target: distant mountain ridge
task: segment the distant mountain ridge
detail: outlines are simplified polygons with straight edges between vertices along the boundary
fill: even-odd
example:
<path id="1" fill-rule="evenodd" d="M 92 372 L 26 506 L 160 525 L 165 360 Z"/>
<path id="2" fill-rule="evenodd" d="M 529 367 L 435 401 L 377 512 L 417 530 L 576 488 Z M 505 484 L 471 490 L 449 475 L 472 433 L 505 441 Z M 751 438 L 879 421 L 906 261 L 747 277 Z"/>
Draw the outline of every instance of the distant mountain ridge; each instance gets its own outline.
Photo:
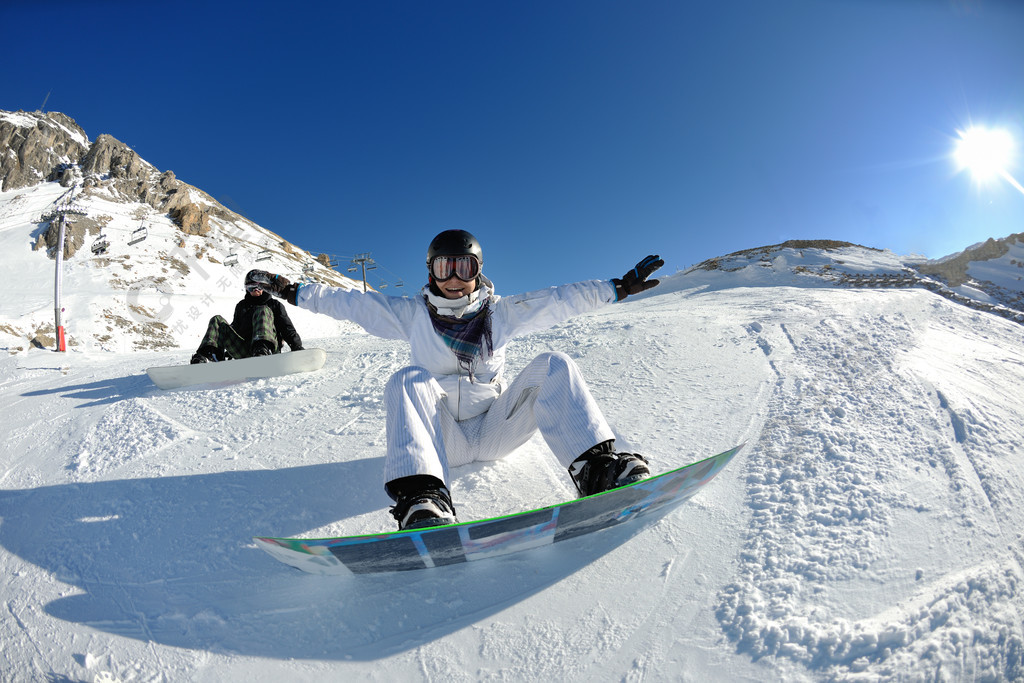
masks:
<path id="1" fill-rule="evenodd" d="M 715 270 L 720 269 L 729 270 L 732 264 L 740 264 L 739 267 L 745 267 L 753 259 L 764 261 L 783 250 L 793 250 L 800 251 L 808 249 L 814 249 L 828 252 L 848 248 L 856 248 L 881 252 L 882 250 L 843 241 L 829 240 L 789 240 L 780 244 L 765 246 L 742 250 L 719 257 L 714 257 L 694 266 L 691 270 Z"/>
<path id="2" fill-rule="evenodd" d="M 1024 311 L 1024 231 L 999 239 L 991 238 L 980 244 L 970 247 L 962 252 L 937 260 L 920 263 L 915 266 L 919 272 L 939 278 L 951 287 L 965 287 L 976 288 L 984 292 L 994 300 L 1006 306 Z"/>
<path id="3" fill-rule="evenodd" d="M 832 285 L 854 287 L 922 287 L 961 304 L 1024 323 L 1024 232 L 999 239 L 991 238 L 962 252 L 935 260 L 901 257 L 884 250 L 835 240 L 791 240 L 780 244 L 743 250 L 701 262 L 685 272 L 716 271 L 738 273 L 752 267 L 785 270 L 797 275 L 815 276 Z"/>

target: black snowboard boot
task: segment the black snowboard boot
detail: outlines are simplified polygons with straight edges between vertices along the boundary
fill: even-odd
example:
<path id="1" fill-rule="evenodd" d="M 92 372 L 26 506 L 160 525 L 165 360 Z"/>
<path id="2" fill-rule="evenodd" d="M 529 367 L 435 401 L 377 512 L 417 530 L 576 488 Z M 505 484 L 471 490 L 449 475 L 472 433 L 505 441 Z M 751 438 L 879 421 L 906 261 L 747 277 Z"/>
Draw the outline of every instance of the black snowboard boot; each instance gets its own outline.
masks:
<path id="1" fill-rule="evenodd" d="M 262 340 L 258 340 L 252 343 L 252 357 L 263 356 L 269 356 L 274 354 L 274 348 L 270 341 Z"/>
<path id="2" fill-rule="evenodd" d="M 198 349 L 196 353 L 192 357 L 190 363 L 193 364 L 197 364 L 211 362 L 217 362 L 218 358 L 214 347 L 204 345 Z"/>
<path id="3" fill-rule="evenodd" d="M 403 478 L 389 482 L 386 488 L 397 503 L 389 510 L 397 522 L 400 530 L 425 528 L 450 524 L 458 522 L 449 491 L 438 478 L 424 475 Z"/>
<path id="4" fill-rule="evenodd" d="M 614 441 L 607 441 L 593 447 L 574 461 L 568 471 L 581 496 L 588 496 L 639 481 L 651 475 L 647 460 L 644 456 L 637 454 L 614 452 Z"/>

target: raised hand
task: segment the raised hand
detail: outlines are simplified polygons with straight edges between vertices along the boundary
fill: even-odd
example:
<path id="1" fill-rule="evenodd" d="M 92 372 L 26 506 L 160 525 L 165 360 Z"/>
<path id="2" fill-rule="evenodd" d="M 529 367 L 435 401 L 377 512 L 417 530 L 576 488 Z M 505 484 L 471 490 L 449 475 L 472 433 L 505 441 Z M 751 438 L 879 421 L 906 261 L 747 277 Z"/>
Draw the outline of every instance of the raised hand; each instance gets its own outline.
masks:
<path id="1" fill-rule="evenodd" d="M 279 298 L 284 299 L 290 303 L 295 305 L 298 286 L 286 278 L 280 275 L 274 274 L 259 269 L 255 269 L 248 272 L 245 279 L 247 286 L 251 283 L 262 285 L 262 289 Z"/>
<path id="2" fill-rule="evenodd" d="M 664 265 L 664 261 L 657 255 L 650 255 L 640 261 L 621 278 L 612 279 L 616 292 L 618 302 L 630 295 L 635 295 L 659 285 L 660 281 L 647 279 L 650 275 Z"/>

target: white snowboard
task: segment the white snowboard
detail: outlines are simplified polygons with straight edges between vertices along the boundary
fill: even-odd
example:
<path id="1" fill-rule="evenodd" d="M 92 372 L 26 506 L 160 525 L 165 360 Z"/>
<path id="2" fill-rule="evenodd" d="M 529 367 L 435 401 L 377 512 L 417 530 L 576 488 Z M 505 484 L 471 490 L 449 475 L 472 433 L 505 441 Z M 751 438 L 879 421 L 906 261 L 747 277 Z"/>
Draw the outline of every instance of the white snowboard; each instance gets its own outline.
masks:
<path id="1" fill-rule="evenodd" d="M 279 376 L 289 374 L 319 370 L 325 364 L 326 354 L 323 349 L 315 348 L 281 353 L 270 356 L 262 356 L 218 362 L 203 363 L 149 368 L 147 373 L 151 380 L 161 389 L 171 389 L 198 384 L 226 382 Z"/>

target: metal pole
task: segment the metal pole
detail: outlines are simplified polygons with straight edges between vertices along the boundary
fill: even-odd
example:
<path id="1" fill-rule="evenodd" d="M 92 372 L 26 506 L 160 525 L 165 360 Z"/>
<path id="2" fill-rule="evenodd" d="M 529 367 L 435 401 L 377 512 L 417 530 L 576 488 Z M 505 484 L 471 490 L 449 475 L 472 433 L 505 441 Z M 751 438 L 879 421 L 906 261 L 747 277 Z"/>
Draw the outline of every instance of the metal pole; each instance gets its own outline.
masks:
<path id="1" fill-rule="evenodd" d="M 59 233 L 56 257 L 55 274 L 55 312 L 56 342 L 57 346 L 56 351 L 61 352 L 66 352 L 65 333 L 62 323 L 61 290 L 63 257 L 65 238 L 65 213 L 59 210 Z"/>
<path id="2" fill-rule="evenodd" d="M 366 271 L 375 269 L 376 267 L 370 252 L 358 254 L 353 257 L 351 261 L 352 265 L 358 264 L 361 266 L 362 272 L 363 294 L 368 291 L 368 284 L 366 278 Z M 355 271 L 354 268 L 349 268 L 349 272 Z"/>

